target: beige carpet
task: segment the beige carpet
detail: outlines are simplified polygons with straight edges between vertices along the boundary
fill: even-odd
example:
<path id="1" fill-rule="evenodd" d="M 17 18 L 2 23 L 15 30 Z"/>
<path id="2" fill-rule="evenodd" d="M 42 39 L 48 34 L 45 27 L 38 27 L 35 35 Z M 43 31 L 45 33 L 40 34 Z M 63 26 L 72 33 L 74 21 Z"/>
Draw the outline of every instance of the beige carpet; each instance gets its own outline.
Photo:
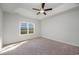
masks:
<path id="1" fill-rule="evenodd" d="M 74 46 L 62 43 L 56 41 L 43 38 L 39 37 L 41 38 L 38 38 L 30 40 L 29 41 L 28 43 L 25 43 L 22 45 L 13 50 L 6 52 L 0 55 L 74 55 L 79 54 L 79 47 Z"/>

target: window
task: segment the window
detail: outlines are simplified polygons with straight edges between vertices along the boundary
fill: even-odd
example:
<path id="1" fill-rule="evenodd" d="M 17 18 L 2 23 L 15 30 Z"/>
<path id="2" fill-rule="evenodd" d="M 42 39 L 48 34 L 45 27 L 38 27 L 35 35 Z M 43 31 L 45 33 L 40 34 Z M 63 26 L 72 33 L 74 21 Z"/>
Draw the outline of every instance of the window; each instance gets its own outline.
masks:
<path id="1" fill-rule="evenodd" d="M 29 34 L 33 34 L 34 33 L 35 25 L 33 23 L 29 22 L 21 22 L 20 25 L 20 34 L 22 35 Z"/>

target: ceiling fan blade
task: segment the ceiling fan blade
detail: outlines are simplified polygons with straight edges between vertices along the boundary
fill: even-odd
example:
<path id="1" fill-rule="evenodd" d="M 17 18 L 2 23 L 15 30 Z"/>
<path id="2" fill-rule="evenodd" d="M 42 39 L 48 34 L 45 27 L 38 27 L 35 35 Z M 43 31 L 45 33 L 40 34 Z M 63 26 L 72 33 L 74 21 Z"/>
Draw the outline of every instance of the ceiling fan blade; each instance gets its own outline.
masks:
<path id="1" fill-rule="evenodd" d="M 38 12 L 37 15 L 41 13 L 39 12 Z"/>
<path id="2" fill-rule="evenodd" d="M 46 15 L 45 11 L 43 14 Z"/>
<path id="3" fill-rule="evenodd" d="M 48 11 L 53 9 L 51 8 L 47 8 L 49 9 L 44 9 L 44 11 Z"/>
<path id="4" fill-rule="evenodd" d="M 44 10 L 45 3 L 42 3 L 42 7 Z"/>
<path id="5" fill-rule="evenodd" d="M 40 11 L 39 9 L 33 8 L 31 9 L 35 10 Z"/>

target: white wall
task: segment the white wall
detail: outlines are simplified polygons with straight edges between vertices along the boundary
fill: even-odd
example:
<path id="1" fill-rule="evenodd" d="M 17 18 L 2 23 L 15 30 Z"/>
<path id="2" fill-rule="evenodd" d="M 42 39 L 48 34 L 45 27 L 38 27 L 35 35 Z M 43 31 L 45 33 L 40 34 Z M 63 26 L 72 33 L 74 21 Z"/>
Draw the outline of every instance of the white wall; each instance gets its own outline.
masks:
<path id="1" fill-rule="evenodd" d="M 58 41 L 63 42 L 74 45 L 79 46 L 79 7 L 78 7 L 76 8 L 75 8 L 71 10 L 60 14 L 55 16 L 53 16 L 49 19 L 44 19 L 41 24 L 42 28 L 41 27 L 41 32 L 43 37 L 48 38 L 53 40 L 57 40 Z"/>
<path id="2" fill-rule="evenodd" d="M 0 8 L 0 50 L 2 48 L 2 44 L 3 36 L 2 25 L 2 10 Z"/>
<path id="3" fill-rule="evenodd" d="M 40 22 L 38 20 L 34 20 L 26 18 L 25 18 L 22 16 L 15 14 L 4 13 L 4 42 L 2 43 L 7 44 L 12 43 L 24 40 L 29 39 L 36 37 L 38 37 L 40 33 Z M 34 23 L 35 25 L 35 33 L 33 35 L 19 36 L 19 22 L 22 22 L 20 21 L 25 21 Z"/>

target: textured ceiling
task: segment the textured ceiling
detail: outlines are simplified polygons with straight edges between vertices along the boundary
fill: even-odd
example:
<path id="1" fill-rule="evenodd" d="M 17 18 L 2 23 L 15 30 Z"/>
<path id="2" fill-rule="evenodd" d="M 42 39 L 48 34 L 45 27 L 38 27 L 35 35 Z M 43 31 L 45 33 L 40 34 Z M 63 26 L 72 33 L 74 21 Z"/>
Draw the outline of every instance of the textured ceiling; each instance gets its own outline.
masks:
<path id="1" fill-rule="evenodd" d="M 41 20 L 47 17 L 60 13 L 73 8 L 78 6 L 79 4 L 69 3 L 47 3 L 45 4 L 45 8 L 53 8 L 53 10 L 51 11 L 47 11 L 47 13 L 46 11 L 47 15 L 43 15 L 43 14 L 36 15 L 37 11 L 31 9 L 34 8 L 38 8 L 38 10 L 41 6 L 41 3 L 2 3 L 1 5 L 0 3 L 0 7 L 1 7 L 3 11 L 11 13 L 17 13 L 23 16 L 33 19 Z"/>

